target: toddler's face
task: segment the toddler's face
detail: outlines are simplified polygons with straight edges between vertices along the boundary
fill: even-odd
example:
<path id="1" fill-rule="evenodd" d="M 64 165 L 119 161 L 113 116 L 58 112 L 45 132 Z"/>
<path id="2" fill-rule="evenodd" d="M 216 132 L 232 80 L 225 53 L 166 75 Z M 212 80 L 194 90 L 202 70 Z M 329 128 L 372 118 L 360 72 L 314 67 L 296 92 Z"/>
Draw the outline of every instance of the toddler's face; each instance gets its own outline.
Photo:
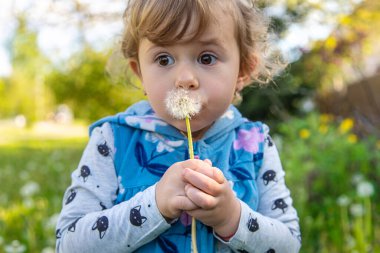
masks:
<path id="1" fill-rule="evenodd" d="M 218 118 L 226 111 L 232 100 L 234 95 L 235 89 L 241 89 L 243 84 L 239 69 L 240 58 L 238 45 L 235 37 L 234 23 L 232 17 L 221 12 L 215 15 L 217 22 L 212 23 L 205 31 L 202 35 L 195 39 L 185 43 L 181 42 L 167 46 L 162 46 L 156 45 L 147 39 L 143 39 L 140 43 L 138 53 L 139 57 L 138 62 L 131 60 L 131 67 L 140 77 L 144 88 L 151 104 L 156 113 L 167 122 L 182 131 L 186 131 L 185 121 L 172 118 L 165 107 L 165 99 L 168 92 L 174 89 L 185 89 L 189 91 L 190 96 L 200 97 L 202 105 L 201 111 L 191 119 L 192 131 L 197 131 L 208 128 Z M 191 33 L 191 25 L 185 37 Z"/>

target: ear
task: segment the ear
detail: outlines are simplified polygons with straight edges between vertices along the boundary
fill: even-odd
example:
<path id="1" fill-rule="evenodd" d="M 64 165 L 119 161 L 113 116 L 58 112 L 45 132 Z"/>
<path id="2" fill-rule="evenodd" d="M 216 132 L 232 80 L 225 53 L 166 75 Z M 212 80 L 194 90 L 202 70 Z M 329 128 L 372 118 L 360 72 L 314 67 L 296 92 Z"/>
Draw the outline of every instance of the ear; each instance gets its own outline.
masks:
<path id="1" fill-rule="evenodd" d="M 141 79 L 142 78 L 139 64 L 138 60 L 134 58 L 133 58 L 129 60 L 129 66 L 130 68 L 136 76 L 137 76 Z"/>
<path id="2" fill-rule="evenodd" d="M 247 61 L 241 63 L 240 69 L 237 82 L 236 89 L 237 91 L 241 91 L 245 86 L 249 84 L 251 80 L 251 76 L 254 72 L 256 70 L 256 66 L 257 58 L 253 55 L 251 55 Z"/>

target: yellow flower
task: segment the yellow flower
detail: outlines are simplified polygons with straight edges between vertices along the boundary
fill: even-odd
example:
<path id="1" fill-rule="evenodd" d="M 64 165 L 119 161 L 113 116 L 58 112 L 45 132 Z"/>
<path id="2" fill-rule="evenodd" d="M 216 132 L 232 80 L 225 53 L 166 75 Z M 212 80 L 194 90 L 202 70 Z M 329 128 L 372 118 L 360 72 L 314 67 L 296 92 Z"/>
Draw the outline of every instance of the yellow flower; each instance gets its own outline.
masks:
<path id="1" fill-rule="evenodd" d="M 350 143 L 356 143 L 358 138 L 357 137 L 355 134 L 349 134 L 347 138 Z"/>
<path id="2" fill-rule="evenodd" d="M 333 115 L 329 114 L 321 114 L 320 117 L 320 122 L 324 124 L 326 124 L 332 121 L 333 119 Z"/>
<path id="3" fill-rule="evenodd" d="M 323 134 L 326 134 L 328 131 L 328 126 L 325 124 L 323 124 L 319 126 L 319 132 Z"/>
<path id="4" fill-rule="evenodd" d="M 376 143 L 376 148 L 380 150 L 380 141 L 379 139 Z"/>
<path id="5" fill-rule="evenodd" d="M 310 131 L 306 129 L 301 129 L 299 133 L 299 136 L 303 139 L 308 139 L 310 136 Z"/>
<path id="6" fill-rule="evenodd" d="M 353 119 L 349 118 L 348 118 L 344 120 L 343 120 L 340 125 L 339 128 L 339 132 L 342 134 L 349 132 L 353 127 L 354 125 L 354 123 Z"/>

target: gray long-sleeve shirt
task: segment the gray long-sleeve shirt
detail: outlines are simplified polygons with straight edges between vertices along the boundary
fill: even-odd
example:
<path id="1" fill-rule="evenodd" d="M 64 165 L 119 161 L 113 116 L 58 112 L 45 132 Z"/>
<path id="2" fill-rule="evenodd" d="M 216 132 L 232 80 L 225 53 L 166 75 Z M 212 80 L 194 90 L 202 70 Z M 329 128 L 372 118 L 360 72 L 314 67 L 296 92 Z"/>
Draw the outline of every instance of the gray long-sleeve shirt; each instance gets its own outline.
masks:
<path id="1" fill-rule="evenodd" d="M 171 225 L 167 223 L 157 208 L 155 197 L 155 184 L 140 192 L 127 201 L 115 205 L 116 193 L 124 190 L 120 180 L 116 174 L 114 164 L 115 151 L 114 144 L 114 135 L 110 124 L 106 123 L 94 129 L 78 167 L 72 174 L 72 183 L 65 193 L 62 210 L 57 225 L 57 241 L 56 246 L 57 252 L 132 252 L 155 238 L 162 233 L 169 229 Z M 257 211 L 252 210 L 245 202 L 241 201 L 241 215 L 238 229 L 234 236 L 227 241 L 220 238 L 214 233 L 217 239 L 216 252 L 298 252 L 300 247 L 300 233 L 297 213 L 293 207 L 290 192 L 285 184 L 284 178 L 285 174 L 282 168 L 278 153 L 268 134 L 268 129 L 266 126 L 263 162 L 256 180 L 257 190 L 259 194 L 259 201 Z M 150 221 L 141 226 L 132 226 L 130 220 L 130 210 L 142 204 L 148 202 L 149 212 L 144 213 L 144 218 Z M 100 152 L 99 147 L 103 143 L 107 143 L 107 149 Z M 103 153 L 107 151 L 107 157 Z"/>

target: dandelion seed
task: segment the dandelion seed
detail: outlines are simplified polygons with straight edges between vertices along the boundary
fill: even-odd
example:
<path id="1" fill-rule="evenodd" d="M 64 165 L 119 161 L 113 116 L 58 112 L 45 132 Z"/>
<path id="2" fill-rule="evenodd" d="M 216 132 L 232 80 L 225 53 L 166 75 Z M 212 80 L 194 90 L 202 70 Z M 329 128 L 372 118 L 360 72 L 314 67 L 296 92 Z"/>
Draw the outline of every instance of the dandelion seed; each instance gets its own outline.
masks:
<path id="1" fill-rule="evenodd" d="M 363 216 L 364 212 L 364 209 L 362 205 L 360 204 L 353 204 L 352 206 L 351 204 L 350 210 L 351 214 L 356 217 L 360 217 Z"/>
<path id="2" fill-rule="evenodd" d="M 364 181 L 364 179 L 363 175 L 358 173 L 358 174 L 353 175 L 352 180 L 352 181 L 354 184 L 358 184 L 363 181 Z"/>
<path id="3" fill-rule="evenodd" d="M 20 194 L 25 198 L 30 197 L 34 195 L 39 192 L 40 188 L 39 184 L 33 181 L 31 181 L 27 183 L 20 189 Z"/>
<path id="4" fill-rule="evenodd" d="M 349 205 L 351 201 L 350 198 L 345 195 L 340 195 L 342 196 L 338 197 L 337 202 L 338 205 L 342 207 L 345 207 Z"/>
<path id="5" fill-rule="evenodd" d="M 54 253 L 55 251 L 56 250 L 51 247 L 47 247 L 43 249 L 42 252 L 43 253 Z"/>
<path id="6" fill-rule="evenodd" d="M 25 207 L 29 208 L 33 208 L 35 205 L 35 203 L 33 199 L 29 197 L 25 197 L 27 198 L 24 198 L 22 202 Z"/>
<path id="7" fill-rule="evenodd" d="M 200 97 L 190 97 L 188 91 L 181 89 L 178 89 L 169 91 L 165 100 L 166 108 L 170 115 L 175 119 L 182 120 L 188 117 L 190 118 L 196 115 L 200 111 L 201 107 L 201 101 Z"/>
<path id="8" fill-rule="evenodd" d="M 357 188 L 357 193 L 359 197 L 368 197 L 373 195 L 374 191 L 374 187 L 370 182 L 366 181 L 363 181 L 358 184 L 356 190 Z"/>
<path id="9" fill-rule="evenodd" d="M 21 253 L 25 252 L 26 248 L 26 246 L 22 244 L 17 240 L 15 240 L 11 242 L 11 244 L 5 246 L 4 248 L 6 253 Z"/>
<path id="10" fill-rule="evenodd" d="M 51 229 L 54 230 L 56 226 L 59 216 L 59 213 L 56 213 L 54 214 L 50 217 L 49 218 L 46 223 L 46 227 L 47 229 Z"/>
<path id="11" fill-rule="evenodd" d="M 346 240 L 347 246 L 349 249 L 353 249 L 356 245 L 356 242 L 355 238 L 350 235 L 348 236 L 347 236 Z"/>

